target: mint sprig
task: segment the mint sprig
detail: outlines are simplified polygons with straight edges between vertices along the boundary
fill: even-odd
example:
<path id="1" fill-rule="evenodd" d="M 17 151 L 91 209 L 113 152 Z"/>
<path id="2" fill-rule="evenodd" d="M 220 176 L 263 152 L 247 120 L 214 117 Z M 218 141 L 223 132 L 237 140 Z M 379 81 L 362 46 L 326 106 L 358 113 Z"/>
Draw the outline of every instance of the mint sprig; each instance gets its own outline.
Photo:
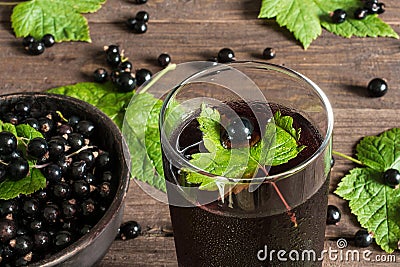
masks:
<path id="1" fill-rule="evenodd" d="M 258 18 L 275 18 L 279 25 L 286 28 L 293 33 L 295 38 L 300 41 L 305 49 L 322 33 L 322 27 L 331 32 L 337 35 L 349 38 L 353 36 L 364 37 L 368 36 L 371 37 L 388 37 L 399 38 L 398 34 L 387 24 L 380 19 L 377 15 L 370 15 L 362 20 L 355 19 L 352 15 L 356 9 L 362 7 L 364 1 L 356 0 L 263 0 Z M 330 13 L 339 8 L 344 10 L 349 14 L 345 22 L 338 24 L 332 22 L 329 15 Z"/>
<path id="2" fill-rule="evenodd" d="M 91 42 L 88 23 L 82 13 L 90 13 L 98 11 L 106 0 L 51 0 L 32 0 L 19 3 L 14 7 L 11 17 L 12 27 L 14 30 L 16 37 L 24 37 L 30 35 L 38 39 L 42 38 L 46 34 L 52 34 L 57 42 L 68 41 L 82 41 Z"/>
<path id="3" fill-rule="evenodd" d="M 397 249 L 400 238 L 400 190 L 392 188 L 383 181 L 383 174 L 386 170 L 391 168 L 400 170 L 400 128 L 393 128 L 377 136 L 366 136 L 356 145 L 356 155 L 358 159 L 353 161 L 361 163 L 363 167 L 357 167 L 351 170 L 339 183 L 335 193 L 348 201 L 352 213 L 356 215 L 357 219 L 362 227 L 373 233 L 377 244 L 384 250 L 389 253 Z M 336 156 L 341 154 L 335 152 Z"/>
<path id="4" fill-rule="evenodd" d="M 9 178 L 0 183 L 0 199 L 11 199 L 23 194 L 27 195 L 46 187 L 46 179 L 39 169 L 37 169 L 35 165 L 36 161 L 34 160 L 28 160 L 29 167 L 29 171 L 28 176 L 24 178 L 17 181 L 10 180 Z M 22 151 L 26 159 L 26 146 L 29 141 L 35 137 L 39 137 L 43 138 L 43 135 L 32 127 L 26 124 L 22 124 L 15 126 L 9 123 L 4 123 L 0 120 L 0 131 L 5 131 L 13 133 L 17 138 L 18 144 L 18 148 Z M 6 164 L 2 162 L 0 164 Z"/>

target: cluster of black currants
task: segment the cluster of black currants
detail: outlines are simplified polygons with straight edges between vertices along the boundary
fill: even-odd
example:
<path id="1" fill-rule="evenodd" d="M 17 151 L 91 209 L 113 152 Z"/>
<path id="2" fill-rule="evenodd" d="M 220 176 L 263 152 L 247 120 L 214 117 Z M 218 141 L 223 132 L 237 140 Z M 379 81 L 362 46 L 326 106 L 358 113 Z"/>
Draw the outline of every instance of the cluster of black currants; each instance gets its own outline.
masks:
<path id="1" fill-rule="evenodd" d="M 374 14 L 381 14 L 385 12 L 385 4 L 381 3 L 377 0 L 367 0 L 362 2 L 364 2 L 364 3 L 363 7 L 357 8 L 354 12 L 354 18 L 360 20 L 365 18 L 369 15 Z M 336 9 L 335 11 L 330 14 L 333 23 L 342 23 L 346 20 L 347 16 L 347 12 L 345 10 L 341 9 Z"/>
<path id="2" fill-rule="evenodd" d="M 45 50 L 45 48 L 52 47 L 55 43 L 55 39 L 53 35 L 51 34 L 46 34 L 40 39 L 42 40 L 36 40 L 34 37 L 30 36 L 24 37 L 22 43 L 27 52 L 32 55 L 38 55 L 42 54 Z"/>
<path id="3" fill-rule="evenodd" d="M 111 45 L 104 48 L 106 55 L 106 60 L 108 65 L 113 69 L 109 75 L 105 68 L 99 68 L 94 71 L 94 81 L 101 83 L 107 81 L 109 77 L 113 83 L 117 88 L 121 92 L 130 92 L 147 81 L 151 79 L 152 74 L 149 70 L 144 68 L 138 69 L 133 74 L 133 66 L 131 62 L 124 58 L 123 51 L 120 51 L 119 46 L 115 45 Z"/>
<path id="4" fill-rule="evenodd" d="M 149 20 L 149 16 L 148 12 L 144 11 L 140 11 L 136 13 L 135 17 L 127 19 L 126 23 L 129 29 L 133 31 L 135 33 L 141 34 L 146 32 L 148 27 L 147 26 Z"/>
<path id="5" fill-rule="evenodd" d="M 93 122 L 72 115 L 67 119 L 63 117 L 61 113 L 44 111 L 34 107 L 28 102 L 18 101 L 5 110 L 3 106 L 0 117 L 5 122 L 16 124 L 24 123 L 29 125 L 43 134 L 44 138 L 39 137 L 31 139 L 26 145 L 26 153 L 21 152 L 16 144 L 16 137 L 7 132 L 1 132 L 0 151 L 2 163 L 7 163 L 7 167 L 16 169 L 7 173 L 7 177 L 12 180 L 20 179 L 26 176 L 30 170 L 26 163 L 26 158 L 32 162 L 36 162 L 34 168 L 39 169 L 46 179 L 46 187 L 29 195 L 21 195 L 13 199 L 5 200 L 0 200 L 0 252 L 1 266 L 22 266 L 45 258 L 59 251 L 78 239 L 89 231 L 105 213 L 111 203 L 116 191 L 112 169 L 112 159 L 108 152 L 101 150 L 94 142 L 93 134 L 97 129 Z M 16 167 L 12 167 L 15 162 L 23 162 Z"/>

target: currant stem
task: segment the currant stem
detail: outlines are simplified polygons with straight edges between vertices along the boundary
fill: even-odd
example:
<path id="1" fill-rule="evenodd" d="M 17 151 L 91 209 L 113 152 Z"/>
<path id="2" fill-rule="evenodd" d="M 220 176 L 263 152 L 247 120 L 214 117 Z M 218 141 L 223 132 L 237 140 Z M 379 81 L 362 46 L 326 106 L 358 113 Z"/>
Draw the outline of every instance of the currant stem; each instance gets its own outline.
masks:
<path id="1" fill-rule="evenodd" d="M 80 153 L 82 151 L 89 149 L 94 148 L 94 146 L 90 146 L 86 145 L 82 147 L 76 151 L 66 156 L 66 158 L 69 158 Z"/>
<path id="2" fill-rule="evenodd" d="M 333 154 L 349 160 L 360 165 L 365 165 L 360 161 L 344 154 L 340 152 L 333 150 L 332 153 Z"/>
<path id="3" fill-rule="evenodd" d="M 8 163 L 4 162 L 5 161 L 0 160 L 0 164 L 2 164 L 6 166 L 8 166 Z"/>

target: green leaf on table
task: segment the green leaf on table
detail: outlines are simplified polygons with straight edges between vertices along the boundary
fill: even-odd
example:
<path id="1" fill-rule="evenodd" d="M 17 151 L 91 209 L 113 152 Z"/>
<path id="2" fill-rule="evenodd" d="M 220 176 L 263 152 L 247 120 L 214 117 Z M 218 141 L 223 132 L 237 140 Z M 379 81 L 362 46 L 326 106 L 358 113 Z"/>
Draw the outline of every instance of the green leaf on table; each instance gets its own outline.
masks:
<path id="1" fill-rule="evenodd" d="M 357 20 L 351 16 L 355 10 L 363 5 L 362 1 L 356 0 L 333 0 L 329 1 L 321 0 L 262 0 L 261 8 L 258 17 L 261 18 L 276 18 L 277 23 L 281 26 L 286 28 L 293 33 L 296 39 L 300 41 L 305 49 L 322 33 L 322 27 L 335 34 L 348 38 L 353 36 L 364 37 L 368 36 L 371 37 L 388 37 L 399 38 L 398 34 L 387 24 L 380 19 L 377 15 L 370 15 L 366 18 L 362 20 Z M 349 14 L 344 22 L 339 24 L 333 23 L 330 18 L 330 13 L 339 8 L 344 10 Z"/>
<path id="2" fill-rule="evenodd" d="M 39 169 L 34 168 L 30 168 L 30 171 L 27 177 L 17 181 L 13 181 L 8 179 L 0 183 L 0 199 L 11 199 L 16 197 L 21 194 L 25 194 L 27 195 L 46 187 L 46 179 L 43 175 Z M 29 164 L 31 166 L 34 164 L 30 161 Z"/>
<path id="3" fill-rule="evenodd" d="M 84 82 L 82 83 L 78 83 L 73 85 L 69 85 L 51 89 L 46 92 L 65 95 L 73 97 L 82 100 L 91 104 L 97 107 L 107 115 L 121 128 L 122 126 L 125 110 L 129 103 L 134 93 L 132 92 L 127 93 L 125 92 L 118 92 L 115 87 L 111 82 L 104 83 L 104 84 L 88 82 Z"/>
<path id="4" fill-rule="evenodd" d="M 11 17 L 12 27 L 17 37 L 24 37 L 30 35 L 38 39 L 42 38 L 46 34 L 52 34 L 57 42 L 66 41 L 82 41 L 91 42 L 89 31 L 88 23 L 85 17 L 80 13 L 96 12 L 106 0 L 85 0 L 81 1 L 67 0 L 32 0 L 17 4 L 14 8 Z"/>
<path id="5" fill-rule="evenodd" d="M 139 93 L 134 95 L 126 110 L 125 119 L 122 130 L 126 138 L 131 155 L 132 161 L 131 175 L 137 179 L 145 182 L 165 192 L 166 191 L 162 161 L 162 156 L 160 138 L 160 134 L 158 126 L 158 121 L 159 115 L 162 105 L 162 101 L 156 98 L 152 95 L 148 93 Z"/>
<path id="6" fill-rule="evenodd" d="M 389 253 L 393 252 L 397 248 L 400 237 L 400 190 L 391 187 L 385 184 L 383 180 L 383 173 L 388 169 L 392 168 L 400 170 L 400 128 L 393 128 L 377 136 L 368 136 L 363 138 L 356 147 L 356 154 L 358 158 L 365 166 L 352 169 L 340 182 L 335 192 L 338 195 L 349 201 L 349 205 L 352 213 L 355 214 L 362 227 L 373 233 L 377 244 L 384 250 Z"/>
<path id="7" fill-rule="evenodd" d="M 200 129 L 203 133 L 203 141 L 207 152 L 192 154 L 190 163 L 199 168 L 215 175 L 231 178 L 250 178 L 257 174 L 258 169 L 262 166 L 269 165 L 276 166 L 287 162 L 297 156 L 300 151 L 304 149 L 304 146 L 298 144 L 300 133 L 300 129 L 297 130 L 292 127 L 293 119 L 289 116 L 282 116 L 278 110 L 274 116 L 274 120 L 267 124 L 264 136 L 259 142 L 250 147 L 227 149 L 221 145 L 220 132 L 220 115 L 218 111 L 203 104 L 202 109 L 198 119 Z M 186 179 L 188 183 L 199 185 L 199 189 L 206 190 L 217 190 L 218 186 L 214 179 L 200 173 L 186 170 Z"/>

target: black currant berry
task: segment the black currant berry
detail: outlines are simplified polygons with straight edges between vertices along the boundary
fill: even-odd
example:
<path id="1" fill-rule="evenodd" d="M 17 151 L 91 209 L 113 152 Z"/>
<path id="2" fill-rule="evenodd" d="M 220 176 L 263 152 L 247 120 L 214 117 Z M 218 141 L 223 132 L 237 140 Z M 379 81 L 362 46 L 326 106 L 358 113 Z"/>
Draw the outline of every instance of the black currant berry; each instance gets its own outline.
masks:
<path id="1" fill-rule="evenodd" d="M 80 120 L 81 119 L 77 116 L 76 116 L 72 115 L 74 116 L 70 116 L 68 120 L 68 124 L 72 126 L 76 125 Z"/>
<path id="2" fill-rule="evenodd" d="M 52 138 L 48 143 L 48 146 L 49 158 L 53 160 L 56 160 L 60 158 L 64 155 L 65 149 L 66 144 L 67 146 L 67 141 L 63 138 L 61 136 L 61 139 L 56 139 Z"/>
<path id="3" fill-rule="evenodd" d="M 104 49 L 106 53 L 106 55 L 117 54 L 119 54 L 120 53 L 119 46 L 115 45 L 111 45 L 104 47 Z"/>
<path id="4" fill-rule="evenodd" d="M 51 243 L 51 237 L 49 233 L 45 231 L 42 231 L 35 233 L 33 239 L 33 246 L 34 250 L 39 251 L 45 251 L 50 247 Z"/>
<path id="5" fill-rule="evenodd" d="M 22 123 L 27 124 L 36 130 L 39 130 L 39 123 L 37 119 L 33 118 L 29 118 L 25 119 Z"/>
<path id="6" fill-rule="evenodd" d="M 46 166 L 43 171 L 43 174 L 49 182 L 56 183 L 60 182 L 63 176 L 62 168 L 59 165 L 55 164 L 51 164 L 47 166 Z"/>
<path id="7" fill-rule="evenodd" d="M 378 3 L 378 7 L 377 14 L 381 14 L 385 12 L 385 4 L 383 3 Z"/>
<path id="8" fill-rule="evenodd" d="M 9 112 L 3 115 L 3 122 L 7 122 L 12 124 L 15 125 L 19 123 L 19 119 L 17 115 L 11 112 Z"/>
<path id="9" fill-rule="evenodd" d="M 48 151 L 48 145 L 45 139 L 44 138 L 36 137 L 29 141 L 28 145 L 27 146 L 27 151 L 28 155 L 34 158 L 39 159 L 43 157 Z"/>
<path id="10" fill-rule="evenodd" d="M 26 198 L 22 203 L 22 210 L 24 214 L 25 215 L 29 218 L 34 218 L 38 215 L 40 207 L 40 204 L 38 200 L 33 198 Z"/>
<path id="11" fill-rule="evenodd" d="M 339 24 L 344 22 L 345 21 L 347 17 L 347 12 L 342 9 L 336 9 L 331 15 L 332 22 L 335 23 Z"/>
<path id="12" fill-rule="evenodd" d="M 126 221 L 128 222 L 124 222 L 120 227 L 119 232 L 119 238 L 123 240 L 127 240 L 132 239 L 138 237 L 141 233 L 141 226 L 135 221 Z"/>
<path id="13" fill-rule="evenodd" d="M 73 162 L 70 167 L 70 173 L 71 177 L 75 180 L 83 178 L 88 168 L 87 169 L 87 165 L 85 161 L 75 161 L 77 162 Z"/>
<path id="14" fill-rule="evenodd" d="M 385 171 L 383 175 L 384 182 L 388 185 L 392 187 L 395 187 L 400 184 L 400 172 L 396 169 L 389 169 Z"/>
<path id="15" fill-rule="evenodd" d="M 110 65 L 112 67 L 117 67 L 121 62 L 121 55 L 119 54 L 107 54 L 106 60 L 108 65 Z"/>
<path id="16" fill-rule="evenodd" d="M 71 148 L 70 148 L 73 152 L 83 147 L 85 143 L 84 137 L 82 134 L 78 133 L 72 133 L 68 135 L 68 140 L 67 138 L 68 144 Z"/>
<path id="17" fill-rule="evenodd" d="M 61 210 L 64 218 L 67 219 L 72 219 L 77 215 L 78 211 L 76 204 L 76 203 L 68 201 L 64 201 L 61 206 Z"/>
<path id="18" fill-rule="evenodd" d="M 98 187 L 98 193 L 101 198 L 108 198 L 111 194 L 111 184 L 108 182 L 102 182 Z"/>
<path id="19" fill-rule="evenodd" d="M 378 1 L 372 0 L 367 0 L 364 4 L 364 8 L 368 10 L 369 14 L 376 14 L 378 12 L 379 8 Z"/>
<path id="20" fill-rule="evenodd" d="M 126 23 L 127 27 L 131 30 L 133 30 L 137 21 L 136 22 L 136 18 L 128 18 L 126 21 Z"/>
<path id="21" fill-rule="evenodd" d="M 135 0 L 134 2 L 137 4 L 143 4 L 147 3 L 147 0 Z"/>
<path id="22" fill-rule="evenodd" d="M 76 130 L 77 132 L 82 134 L 84 137 L 88 137 L 92 135 L 95 129 L 95 128 L 94 124 L 90 121 L 85 120 L 80 120 L 76 126 Z"/>
<path id="23" fill-rule="evenodd" d="M 135 74 L 137 85 L 138 86 L 140 86 L 147 81 L 151 79 L 152 75 L 152 73 L 147 69 L 141 68 L 143 69 L 138 69 Z"/>
<path id="24" fill-rule="evenodd" d="M 95 157 L 92 150 L 88 149 L 87 150 L 81 151 L 77 156 L 77 160 L 80 161 L 84 161 L 86 164 L 86 166 L 89 170 L 94 165 L 95 161 Z"/>
<path id="25" fill-rule="evenodd" d="M 22 41 L 23 48 L 24 47 L 26 47 L 27 48 L 31 43 L 35 42 L 35 38 L 29 35 L 29 36 L 24 37 Z"/>
<path id="26" fill-rule="evenodd" d="M 129 61 L 124 61 L 119 65 L 119 69 L 126 71 L 126 72 L 130 72 L 133 68 L 133 64 Z"/>
<path id="27" fill-rule="evenodd" d="M 235 60 L 235 55 L 232 49 L 228 48 L 222 48 L 218 53 L 217 57 L 217 61 L 221 63 L 226 63 L 231 62 Z"/>
<path id="28" fill-rule="evenodd" d="M 89 198 L 82 201 L 81 205 L 81 209 L 82 215 L 87 216 L 87 217 L 90 216 L 95 215 L 97 210 L 97 205 L 95 201 L 93 199 Z"/>
<path id="29" fill-rule="evenodd" d="M 72 238 L 72 234 L 68 231 L 60 231 L 56 233 L 54 237 L 54 245 L 58 248 L 63 248 L 67 246 L 71 243 L 73 239 Z"/>
<path id="30" fill-rule="evenodd" d="M 45 50 L 45 46 L 43 42 L 39 41 L 35 41 L 31 43 L 27 46 L 27 51 L 32 55 L 38 55 L 42 54 Z"/>
<path id="31" fill-rule="evenodd" d="M 254 129 L 252 122 L 248 119 L 243 117 L 239 117 L 232 120 L 226 128 L 221 136 L 221 142 L 224 147 L 229 148 L 240 146 L 246 143 L 248 144 L 252 136 Z"/>
<path id="32" fill-rule="evenodd" d="M 159 55 L 157 60 L 159 65 L 162 67 L 166 67 L 167 66 L 171 63 L 171 59 L 170 55 L 166 53 L 163 53 Z"/>
<path id="33" fill-rule="evenodd" d="M 18 101 L 14 106 L 14 111 L 19 115 L 26 115 L 30 112 L 31 106 L 29 103 L 22 101 Z"/>
<path id="34" fill-rule="evenodd" d="M 57 223 L 60 217 L 60 212 L 59 207 L 55 204 L 49 203 L 44 207 L 42 212 L 43 218 L 47 223 L 52 224 Z"/>
<path id="35" fill-rule="evenodd" d="M 18 236 L 10 242 L 10 246 L 14 248 L 17 254 L 22 255 L 24 255 L 31 251 L 33 244 L 32 239 L 27 235 L 21 235 L 23 236 Z"/>
<path id="36" fill-rule="evenodd" d="M 367 247 L 372 244 L 373 240 L 373 235 L 368 232 L 368 231 L 364 229 L 361 229 L 357 231 L 354 237 L 354 241 L 356 246 L 359 247 Z"/>
<path id="37" fill-rule="evenodd" d="M 148 26 L 147 28 L 147 23 L 143 21 L 138 21 L 137 19 L 135 24 L 134 22 L 133 29 L 133 30 L 135 33 L 142 34 L 146 32 L 147 32 Z"/>
<path id="38" fill-rule="evenodd" d="M 138 21 L 148 22 L 149 18 L 149 16 L 148 12 L 144 11 L 140 11 L 136 13 L 135 19 Z"/>
<path id="39" fill-rule="evenodd" d="M 123 72 L 119 74 L 119 75 L 116 79 L 115 83 L 119 91 L 124 92 L 130 92 L 134 90 L 136 86 L 137 83 L 135 77 L 129 72 Z"/>
<path id="40" fill-rule="evenodd" d="M 337 224 L 340 221 L 341 217 L 341 213 L 339 209 L 336 206 L 332 205 L 328 205 L 327 212 L 327 216 L 326 223 L 329 225 Z"/>
<path id="41" fill-rule="evenodd" d="M 107 80 L 108 74 L 107 70 L 103 68 L 98 68 L 94 71 L 93 75 L 94 81 L 99 83 L 103 83 Z"/>
<path id="42" fill-rule="evenodd" d="M 102 168 L 106 167 L 106 165 L 107 167 L 110 161 L 110 156 L 108 152 L 104 152 L 103 150 L 102 154 L 101 152 L 96 159 L 96 163 L 95 163 L 97 167 Z"/>
<path id="43" fill-rule="evenodd" d="M 354 15 L 355 18 L 360 20 L 365 18 L 368 14 L 369 13 L 367 9 L 363 8 L 359 8 L 355 10 Z"/>
<path id="44" fill-rule="evenodd" d="M 9 178 L 12 180 L 16 181 L 26 177 L 29 172 L 29 165 L 28 161 L 23 158 L 16 158 L 11 161 L 8 166 L 7 171 L 9 174 Z"/>
<path id="45" fill-rule="evenodd" d="M 367 89 L 370 95 L 374 97 L 380 97 L 386 94 L 388 90 L 388 86 L 385 80 L 384 80 L 380 78 L 373 78 L 368 84 Z"/>
<path id="46" fill-rule="evenodd" d="M 263 58 L 268 60 L 271 59 L 275 58 L 276 54 L 275 50 L 273 48 L 269 47 L 268 47 L 264 49 L 263 54 Z"/>
<path id="47" fill-rule="evenodd" d="M 90 185 L 84 180 L 77 180 L 73 182 L 72 186 L 73 196 L 74 196 L 79 199 L 83 199 L 88 197 L 90 193 Z"/>
<path id="48" fill-rule="evenodd" d="M 15 151 L 17 147 L 17 139 L 14 134 L 11 134 L 13 133 L 2 131 L 4 132 L 0 132 L 0 155 L 8 155 Z"/>
<path id="49" fill-rule="evenodd" d="M 54 45 L 56 41 L 55 40 L 54 36 L 51 34 L 46 34 L 42 37 L 42 41 L 45 46 L 46 47 L 50 47 Z"/>
<path id="50" fill-rule="evenodd" d="M 17 228 L 15 222 L 12 220 L 10 220 L 3 218 L 1 219 L 0 220 L 0 241 L 4 243 L 11 239 L 15 237 L 17 233 Z"/>
<path id="51" fill-rule="evenodd" d="M 44 117 L 40 117 L 42 118 L 38 118 L 39 127 L 39 131 L 45 134 L 52 131 L 54 127 L 54 123 L 50 118 Z"/>
<path id="52" fill-rule="evenodd" d="M 11 199 L 7 200 L 1 200 L 0 205 L 0 214 L 3 218 L 4 217 L 9 214 L 15 214 L 18 212 L 19 208 L 17 201 L 14 199 Z"/>
<path id="53" fill-rule="evenodd" d="M 55 184 L 54 183 L 51 187 L 51 193 L 54 198 L 58 200 L 64 200 L 70 197 L 71 193 L 71 189 L 68 183 L 64 182 L 59 182 Z"/>

